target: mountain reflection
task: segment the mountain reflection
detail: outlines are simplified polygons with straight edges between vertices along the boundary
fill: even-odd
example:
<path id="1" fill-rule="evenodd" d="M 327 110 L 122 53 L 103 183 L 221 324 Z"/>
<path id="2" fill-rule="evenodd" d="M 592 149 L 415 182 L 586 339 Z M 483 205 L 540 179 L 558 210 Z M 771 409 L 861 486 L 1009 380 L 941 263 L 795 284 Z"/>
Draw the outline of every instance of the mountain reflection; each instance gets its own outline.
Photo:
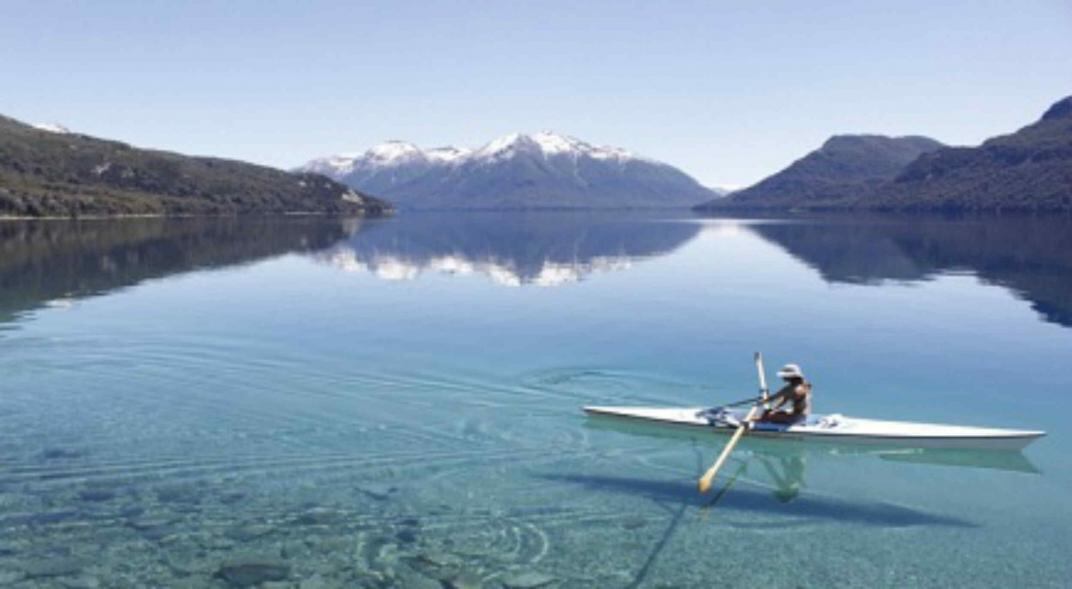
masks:
<path id="1" fill-rule="evenodd" d="M 316 255 L 317 259 L 345 270 L 366 271 L 387 280 L 412 280 L 427 272 L 457 275 L 483 274 L 497 283 L 510 286 L 553 286 L 580 281 L 592 273 L 627 269 L 636 260 L 671 252 L 697 235 L 702 227 L 694 223 L 660 222 L 649 217 L 625 214 L 547 213 L 513 213 L 426 214 L 413 213 L 383 222 L 370 223 L 360 232 L 329 250 Z"/>
<path id="2" fill-rule="evenodd" d="M 930 217 L 903 218 L 840 218 L 818 221 L 749 225 L 753 230 L 818 271 L 826 281 L 869 284 L 886 280 L 909 281 L 925 280 L 944 273 L 969 272 L 987 282 L 1007 287 L 1028 302 L 1046 321 L 1072 327 L 1072 220 L 1064 217 L 943 219 Z"/>
<path id="3" fill-rule="evenodd" d="M 75 221 L 20 221 L 0 222 L 0 321 L 10 320 L 12 315 L 50 302 L 99 294 L 147 280 L 177 273 L 241 264 L 290 252 L 307 252 L 326 248 L 358 230 L 358 221 L 315 218 L 249 218 L 169 219 L 142 219 Z"/>

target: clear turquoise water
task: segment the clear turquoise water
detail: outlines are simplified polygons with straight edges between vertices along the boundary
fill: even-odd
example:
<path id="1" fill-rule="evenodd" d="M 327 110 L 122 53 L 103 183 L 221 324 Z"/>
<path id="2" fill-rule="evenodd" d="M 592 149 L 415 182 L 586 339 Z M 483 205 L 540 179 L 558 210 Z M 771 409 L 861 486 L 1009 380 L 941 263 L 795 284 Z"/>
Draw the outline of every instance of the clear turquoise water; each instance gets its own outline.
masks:
<path id="1" fill-rule="evenodd" d="M 1072 225 L 1062 221 L 894 220 L 754 221 L 598 214 L 411 215 L 365 223 L 311 220 L 0 223 L 0 586 L 143 586 L 592 587 L 854 587 L 1067 586 L 1072 575 L 1072 464 L 1065 417 L 1072 407 Z M 748 396 L 755 389 L 752 351 L 763 350 L 769 365 L 798 361 L 816 385 L 816 410 L 862 416 L 1044 429 L 1050 434 L 1014 461 L 956 458 L 947 466 L 904 455 L 745 441 L 719 479 L 714 499 L 695 493 L 695 479 L 717 455 L 722 439 L 661 437 L 585 421 L 582 404 L 715 404 Z"/>

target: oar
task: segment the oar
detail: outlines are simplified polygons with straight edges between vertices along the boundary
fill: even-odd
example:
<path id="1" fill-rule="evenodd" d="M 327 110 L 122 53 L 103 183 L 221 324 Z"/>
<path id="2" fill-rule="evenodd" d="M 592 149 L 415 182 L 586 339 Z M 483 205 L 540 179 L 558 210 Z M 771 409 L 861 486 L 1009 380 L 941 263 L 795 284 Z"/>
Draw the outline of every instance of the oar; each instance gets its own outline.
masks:
<path id="1" fill-rule="evenodd" d="M 761 398 L 750 410 L 712 466 L 704 474 L 699 480 L 698 488 L 701 493 L 707 493 L 710 489 L 715 476 L 721 468 L 740 439 L 748 428 L 748 424 L 760 407 L 760 403 L 767 398 L 767 389 L 761 354 L 757 352 L 755 358 L 757 369 L 759 373 Z"/>

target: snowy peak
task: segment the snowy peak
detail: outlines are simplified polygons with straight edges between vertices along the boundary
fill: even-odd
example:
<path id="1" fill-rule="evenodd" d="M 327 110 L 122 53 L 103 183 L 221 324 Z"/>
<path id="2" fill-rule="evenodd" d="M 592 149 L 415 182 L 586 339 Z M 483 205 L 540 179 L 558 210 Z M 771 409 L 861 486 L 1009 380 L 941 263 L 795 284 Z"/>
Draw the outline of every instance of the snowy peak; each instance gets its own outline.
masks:
<path id="1" fill-rule="evenodd" d="M 362 153 L 345 153 L 315 159 L 302 166 L 302 170 L 325 174 L 338 179 L 361 170 L 398 168 L 403 166 L 426 165 L 432 166 L 501 161 L 521 155 L 548 158 L 566 156 L 574 158 L 588 157 L 599 160 L 615 160 L 621 162 L 632 159 L 642 159 L 623 149 L 609 146 L 595 146 L 573 137 L 548 131 L 542 131 L 531 135 L 523 133 L 512 133 L 496 139 L 475 150 L 451 146 L 439 147 L 426 150 L 410 142 L 393 140 L 379 144 Z"/>
<path id="2" fill-rule="evenodd" d="M 390 163 L 418 159 L 426 159 L 423 151 L 417 146 L 408 142 L 395 140 L 391 140 L 373 147 L 367 151 L 364 155 L 366 159 L 378 161 L 382 163 Z"/>
<path id="3" fill-rule="evenodd" d="M 437 162 L 451 162 L 462 159 L 471 154 L 471 150 L 458 148 L 451 146 L 429 149 L 424 153 L 429 160 Z"/>
<path id="4" fill-rule="evenodd" d="M 597 147 L 573 137 L 548 131 L 542 131 L 535 134 L 513 133 L 499 138 L 487 144 L 474 153 L 474 158 L 505 158 L 524 153 L 539 155 L 546 157 L 563 156 L 581 157 L 585 156 L 597 159 L 627 159 L 636 157 L 626 150 L 609 146 Z"/>

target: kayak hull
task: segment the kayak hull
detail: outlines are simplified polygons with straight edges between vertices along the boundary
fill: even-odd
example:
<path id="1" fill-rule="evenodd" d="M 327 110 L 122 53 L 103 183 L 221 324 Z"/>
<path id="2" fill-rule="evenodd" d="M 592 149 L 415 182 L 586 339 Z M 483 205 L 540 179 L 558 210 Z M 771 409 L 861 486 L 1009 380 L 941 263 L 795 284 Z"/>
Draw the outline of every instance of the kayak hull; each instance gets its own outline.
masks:
<path id="1" fill-rule="evenodd" d="M 1045 435 L 1042 431 L 989 428 L 855 418 L 838 415 L 812 415 L 804 422 L 790 425 L 758 423 L 747 433 L 751 437 L 843 444 L 853 444 L 908 448 L 963 449 L 1008 451 L 1021 450 L 1035 440 Z M 704 429 L 714 433 L 731 434 L 737 429 L 732 425 L 710 420 L 707 409 L 700 407 L 673 408 L 585 406 L 583 411 L 591 416 L 620 419 L 679 428 Z M 739 419 L 743 418 L 745 411 L 730 412 Z"/>

